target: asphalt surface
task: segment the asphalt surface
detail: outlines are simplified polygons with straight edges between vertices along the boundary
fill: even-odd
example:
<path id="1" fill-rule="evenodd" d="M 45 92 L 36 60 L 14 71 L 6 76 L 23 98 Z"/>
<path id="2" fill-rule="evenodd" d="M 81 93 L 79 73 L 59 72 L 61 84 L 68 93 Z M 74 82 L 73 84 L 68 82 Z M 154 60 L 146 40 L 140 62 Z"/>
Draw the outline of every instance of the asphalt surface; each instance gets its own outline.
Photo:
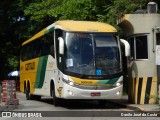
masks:
<path id="1" fill-rule="evenodd" d="M 160 105 L 158 104 L 130 104 L 128 101 L 128 96 L 126 95 L 124 96 L 123 96 L 121 100 L 114 100 L 108 101 L 118 106 L 123 108 L 127 108 L 134 111 L 146 111 L 146 112 L 150 111 L 154 111 L 159 112 L 160 115 Z M 7 111 L 8 109 L 13 110 L 17 108 L 17 106 L 15 105 L 6 105 L 6 104 L 5 102 L 1 102 L 0 100 L 0 111 Z M 17 92 L 17 94 L 21 94 L 23 93 Z"/>

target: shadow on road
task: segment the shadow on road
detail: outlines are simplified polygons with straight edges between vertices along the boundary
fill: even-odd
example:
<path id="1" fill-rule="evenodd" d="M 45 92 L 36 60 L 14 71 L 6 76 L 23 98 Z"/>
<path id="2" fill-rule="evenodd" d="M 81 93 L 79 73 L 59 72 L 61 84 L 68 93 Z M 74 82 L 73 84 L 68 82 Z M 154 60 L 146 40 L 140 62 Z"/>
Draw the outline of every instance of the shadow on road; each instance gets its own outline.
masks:
<path id="1" fill-rule="evenodd" d="M 126 106 L 121 105 L 110 102 L 112 101 L 107 101 L 106 105 L 100 105 L 98 101 L 96 100 L 68 100 L 60 99 L 60 104 L 59 106 L 69 109 L 117 109 L 115 110 L 119 109 L 126 108 Z M 39 101 L 43 102 L 53 105 L 52 100 L 53 99 L 45 99 L 47 98 L 43 99 L 43 98 Z"/>

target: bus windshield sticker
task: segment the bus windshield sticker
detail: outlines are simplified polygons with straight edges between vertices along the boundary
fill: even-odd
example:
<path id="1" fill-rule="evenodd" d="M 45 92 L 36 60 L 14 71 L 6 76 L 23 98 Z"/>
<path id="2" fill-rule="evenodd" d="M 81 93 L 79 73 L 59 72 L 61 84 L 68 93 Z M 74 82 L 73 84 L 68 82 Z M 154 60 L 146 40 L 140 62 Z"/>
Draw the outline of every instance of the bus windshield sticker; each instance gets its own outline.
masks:
<path id="1" fill-rule="evenodd" d="M 67 67 L 73 67 L 73 59 L 67 59 L 66 62 Z"/>
<path id="2" fill-rule="evenodd" d="M 102 73 L 102 71 L 100 70 L 96 70 L 96 74 L 99 75 L 103 74 Z"/>

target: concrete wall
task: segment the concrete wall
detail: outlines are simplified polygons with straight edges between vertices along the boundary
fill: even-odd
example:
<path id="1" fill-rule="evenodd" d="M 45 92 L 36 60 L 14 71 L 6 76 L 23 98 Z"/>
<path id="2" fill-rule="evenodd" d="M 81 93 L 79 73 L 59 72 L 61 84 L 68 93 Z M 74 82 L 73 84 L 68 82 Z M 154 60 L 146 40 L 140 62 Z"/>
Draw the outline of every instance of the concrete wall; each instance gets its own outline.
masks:
<path id="1" fill-rule="evenodd" d="M 127 14 L 117 20 L 117 24 L 123 29 L 127 37 L 139 35 L 146 34 L 148 38 L 148 59 L 142 60 L 135 59 L 129 61 L 129 99 L 132 103 L 141 104 L 151 104 L 156 103 L 157 89 L 157 83 L 158 77 L 157 73 L 156 56 L 155 52 L 156 44 L 156 31 L 157 33 L 156 27 L 160 27 L 160 14 Z"/>

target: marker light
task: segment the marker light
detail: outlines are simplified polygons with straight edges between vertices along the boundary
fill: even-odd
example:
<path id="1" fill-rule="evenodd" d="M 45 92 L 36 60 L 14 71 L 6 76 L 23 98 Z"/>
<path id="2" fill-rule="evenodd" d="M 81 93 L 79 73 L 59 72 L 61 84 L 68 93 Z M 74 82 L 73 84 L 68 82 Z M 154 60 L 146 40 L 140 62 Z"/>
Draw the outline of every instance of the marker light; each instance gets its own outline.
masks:
<path id="1" fill-rule="evenodd" d="M 69 80 L 62 78 L 63 82 L 64 82 L 69 85 L 72 86 L 76 85 L 75 84 L 75 83 Z"/>
<path id="2" fill-rule="evenodd" d="M 116 82 L 116 85 L 117 87 L 121 85 L 119 81 L 117 84 Z"/>
<path id="3" fill-rule="evenodd" d="M 75 84 L 71 81 L 70 80 L 69 85 L 73 86 Z"/>
<path id="4" fill-rule="evenodd" d="M 72 91 L 68 91 L 68 94 L 72 96 L 73 96 L 73 92 Z"/>
<path id="5" fill-rule="evenodd" d="M 119 81 L 112 86 L 118 87 L 123 84 L 123 80 L 121 81 Z"/>
<path id="6" fill-rule="evenodd" d="M 117 95 L 121 94 L 120 93 L 120 91 L 115 94 Z"/>

